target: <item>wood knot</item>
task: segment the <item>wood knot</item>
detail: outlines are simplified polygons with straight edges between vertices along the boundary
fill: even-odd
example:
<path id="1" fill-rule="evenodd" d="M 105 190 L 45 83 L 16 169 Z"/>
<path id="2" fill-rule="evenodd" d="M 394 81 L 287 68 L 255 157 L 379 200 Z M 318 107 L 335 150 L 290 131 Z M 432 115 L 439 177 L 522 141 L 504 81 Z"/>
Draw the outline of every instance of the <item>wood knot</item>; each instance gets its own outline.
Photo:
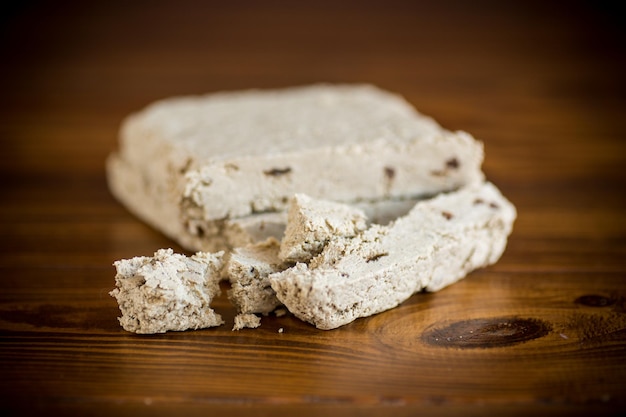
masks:
<path id="1" fill-rule="evenodd" d="M 577 298 L 574 302 L 578 304 L 584 305 L 590 307 L 604 307 L 612 305 L 615 303 L 615 300 L 604 296 L 592 294 L 593 295 L 584 295 Z"/>
<path id="2" fill-rule="evenodd" d="M 453 323 L 445 327 L 429 330 L 422 335 L 422 340 L 428 344 L 441 347 L 452 347 L 466 349 L 504 347 L 518 344 L 545 336 L 551 331 L 551 326 L 546 322 L 532 318 L 504 317 L 500 318 L 472 319 Z"/>

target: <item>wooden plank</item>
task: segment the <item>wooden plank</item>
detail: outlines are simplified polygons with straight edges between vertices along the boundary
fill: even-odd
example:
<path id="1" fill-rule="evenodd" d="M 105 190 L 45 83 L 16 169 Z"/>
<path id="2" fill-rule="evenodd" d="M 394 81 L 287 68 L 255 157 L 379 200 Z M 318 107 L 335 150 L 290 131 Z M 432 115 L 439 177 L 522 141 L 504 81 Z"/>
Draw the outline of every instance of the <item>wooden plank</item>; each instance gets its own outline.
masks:
<path id="1" fill-rule="evenodd" d="M 149 5 L 100 2 L 14 6 L 2 21 L 0 83 L 4 97 L 0 104 L 0 261 L 0 412 L 7 415 L 46 413 L 65 415 L 372 415 L 618 415 L 626 409 L 626 200 L 624 94 L 624 32 L 609 5 L 569 4 L 567 12 L 543 2 L 408 2 L 391 0 L 382 2 L 153 2 Z M 323 81 L 374 83 L 405 95 L 417 108 L 452 129 L 467 130 L 485 143 L 485 172 L 517 206 L 519 217 L 502 260 L 435 294 L 416 294 L 397 308 L 331 331 L 321 331 L 292 317 L 263 316 L 260 329 L 231 332 L 235 312 L 223 292 L 214 305 L 228 323 L 220 328 L 146 336 L 127 333 L 117 325 L 118 306 L 108 294 L 114 284 L 112 262 L 164 248 L 183 249 L 136 219 L 110 195 L 105 181 L 104 160 L 117 145 L 117 132 L 122 118 L 152 101 L 172 95 L 256 87 L 277 87 Z"/>

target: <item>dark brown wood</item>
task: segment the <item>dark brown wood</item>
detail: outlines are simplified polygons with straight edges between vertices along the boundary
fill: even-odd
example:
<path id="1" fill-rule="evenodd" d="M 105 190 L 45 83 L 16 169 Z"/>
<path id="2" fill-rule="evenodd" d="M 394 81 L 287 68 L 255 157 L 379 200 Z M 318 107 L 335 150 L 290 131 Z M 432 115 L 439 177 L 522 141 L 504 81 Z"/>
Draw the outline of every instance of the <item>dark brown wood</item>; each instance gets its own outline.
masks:
<path id="1" fill-rule="evenodd" d="M 386 2 L 75 2 L 27 2 L 3 12 L 1 29 L 0 172 L 0 408 L 4 415 L 58 414 L 93 415 L 416 415 L 617 415 L 626 410 L 626 210 L 625 35 L 619 15 L 606 1 L 593 6 L 574 1 L 565 9 L 540 2 Z M 287 86 L 321 81 L 373 83 L 405 95 L 417 108 L 449 128 L 467 130 L 485 142 L 485 172 L 517 206 L 520 216 L 501 262 L 435 294 L 417 294 L 400 307 L 332 331 L 320 331 L 291 317 L 264 317 L 260 329 L 231 332 L 234 311 L 223 294 L 215 305 L 229 323 L 221 328 L 147 336 L 126 333 L 117 325 L 118 307 L 108 293 L 114 285 L 113 260 L 152 253 L 162 247 L 182 248 L 135 219 L 109 195 L 104 174 L 104 158 L 116 147 L 118 126 L 124 116 L 161 97 L 243 88 Z"/>

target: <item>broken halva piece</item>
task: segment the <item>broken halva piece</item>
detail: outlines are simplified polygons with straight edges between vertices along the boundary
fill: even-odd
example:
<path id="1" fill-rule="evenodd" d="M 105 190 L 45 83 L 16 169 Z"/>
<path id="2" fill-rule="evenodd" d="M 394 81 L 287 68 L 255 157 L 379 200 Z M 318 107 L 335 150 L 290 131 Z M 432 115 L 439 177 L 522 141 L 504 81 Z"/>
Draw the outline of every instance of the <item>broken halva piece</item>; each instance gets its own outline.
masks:
<path id="1" fill-rule="evenodd" d="M 232 252 L 227 265 L 227 274 L 231 283 L 231 288 L 228 292 L 229 299 L 240 314 L 249 314 L 253 313 L 268 314 L 281 304 L 275 295 L 268 278 L 270 274 L 284 270 L 290 265 L 285 263 L 278 258 L 278 254 L 280 246 L 279 242 L 274 238 L 270 238 L 265 241 L 236 249 Z"/>
<path id="2" fill-rule="evenodd" d="M 190 257 L 179 254 L 174 254 L 172 249 L 160 249 L 151 257 L 136 257 L 115 262 L 116 274 L 116 287 L 109 294 L 117 300 L 122 314 L 118 321 L 126 331 L 144 334 L 160 333 L 172 330 L 179 331 L 190 329 L 202 329 L 223 324 L 222 318 L 210 306 L 211 300 L 220 293 L 219 283 L 223 252 L 212 254 L 199 252 Z"/>
<path id="3" fill-rule="evenodd" d="M 394 307 L 421 290 L 436 291 L 459 280 L 472 270 L 495 263 L 504 251 L 516 214 L 514 206 L 502 196 L 498 189 L 489 182 L 472 186 L 417 203 L 409 213 L 386 226 L 374 225 L 356 237 L 338 237 L 331 239 L 322 252 L 308 264 L 300 263 L 291 268 L 270 275 L 269 279 L 278 299 L 297 317 L 322 329 L 333 329 L 351 322 L 357 318 L 369 316 Z"/>
<path id="4" fill-rule="evenodd" d="M 243 313 L 235 316 L 234 321 L 233 331 L 242 329 L 247 328 L 256 328 L 260 327 L 261 323 L 261 318 L 254 314 L 247 313 Z"/>

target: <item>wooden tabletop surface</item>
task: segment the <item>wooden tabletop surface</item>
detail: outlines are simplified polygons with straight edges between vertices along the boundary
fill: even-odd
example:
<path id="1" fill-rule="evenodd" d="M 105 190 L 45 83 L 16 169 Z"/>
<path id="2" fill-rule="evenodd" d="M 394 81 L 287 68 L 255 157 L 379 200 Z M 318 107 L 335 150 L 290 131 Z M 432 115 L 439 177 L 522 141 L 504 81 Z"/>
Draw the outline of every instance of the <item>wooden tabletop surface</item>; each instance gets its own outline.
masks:
<path id="1" fill-rule="evenodd" d="M 404 2 L 389 0 L 382 2 L 251 2 L 11 2 L 2 13 L 0 83 L 0 411 L 4 415 L 417 415 L 616 415 L 626 411 L 626 82 L 626 52 L 622 16 L 606 2 L 506 2 Z M 119 309 L 108 293 L 114 286 L 114 260 L 153 253 L 162 247 L 184 250 L 134 217 L 110 195 L 105 180 L 104 159 L 117 145 L 117 130 L 123 117 L 157 99 L 175 95 L 258 87 L 280 87 L 318 82 L 369 82 L 404 95 L 417 108 L 450 129 L 466 130 L 485 143 L 485 173 L 517 207 L 519 214 L 507 249 L 500 261 L 435 294 L 417 294 L 397 308 L 332 331 L 320 331 L 291 317 L 264 317 L 260 329 L 231 332 L 234 311 L 223 294 L 214 304 L 228 324 L 219 328 L 145 336 L 125 332 L 118 324 Z"/>

